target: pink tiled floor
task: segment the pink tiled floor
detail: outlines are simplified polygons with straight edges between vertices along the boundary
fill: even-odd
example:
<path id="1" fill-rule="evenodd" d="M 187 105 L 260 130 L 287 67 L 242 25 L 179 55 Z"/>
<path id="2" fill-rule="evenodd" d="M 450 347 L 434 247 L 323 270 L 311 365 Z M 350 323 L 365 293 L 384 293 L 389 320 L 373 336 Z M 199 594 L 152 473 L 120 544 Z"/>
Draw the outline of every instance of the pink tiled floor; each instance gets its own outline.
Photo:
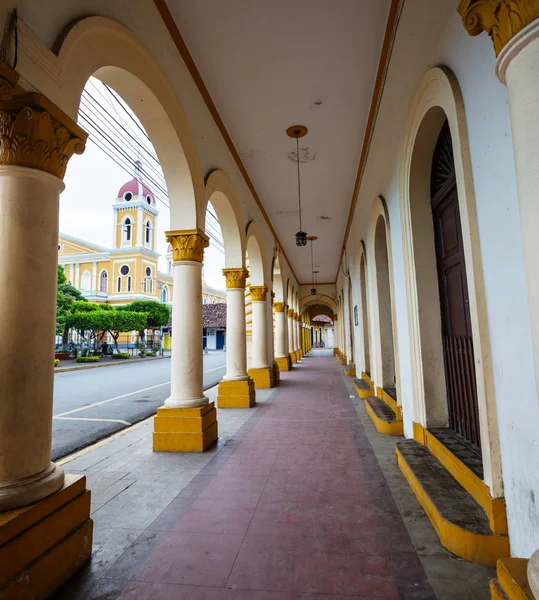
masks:
<path id="1" fill-rule="evenodd" d="M 190 489 L 170 505 L 159 518 L 164 525 L 159 534 L 132 556 L 136 564 L 131 580 L 120 595 L 123 600 L 194 599 L 306 600 L 340 597 L 369 599 L 434 598 L 375 458 L 358 422 L 335 360 L 331 357 L 307 357 L 290 373 L 284 374 L 282 385 L 262 414 L 221 467 L 204 470 L 194 479 Z"/>

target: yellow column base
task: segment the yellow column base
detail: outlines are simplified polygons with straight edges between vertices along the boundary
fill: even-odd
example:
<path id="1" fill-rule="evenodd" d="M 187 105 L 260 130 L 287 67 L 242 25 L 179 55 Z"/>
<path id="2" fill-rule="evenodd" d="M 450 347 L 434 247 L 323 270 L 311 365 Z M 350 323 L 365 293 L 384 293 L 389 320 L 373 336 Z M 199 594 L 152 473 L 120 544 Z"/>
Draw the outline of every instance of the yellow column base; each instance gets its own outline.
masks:
<path id="1" fill-rule="evenodd" d="M 223 380 L 219 383 L 217 401 L 219 409 L 228 408 L 249 408 L 255 405 L 255 386 L 252 378 L 239 381 L 227 381 Z"/>
<path id="2" fill-rule="evenodd" d="M 351 363 L 347 366 L 349 367 L 345 369 L 345 375 L 352 377 L 356 377 L 356 367 L 354 363 Z"/>
<path id="3" fill-rule="evenodd" d="M 248 374 L 253 381 L 256 389 L 271 388 L 275 385 L 273 367 L 267 367 L 265 368 L 249 369 Z"/>
<path id="4" fill-rule="evenodd" d="M 278 363 L 274 360 L 273 365 L 273 369 L 274 385 L 278 385 L 280 381 L 280 371 Z"/>
<path id="5" fill-rule="evenodd" d="M 0 599 L 5 600 L 25 600 L 44 599 L 50 595 L 65 582 L 90 559 L 92 547 L 93 522 L 90 518 L 90 491 L 86 489 L 86 477 L 79 475 L 66 475 L 64 486 L 61 490 L 34 504 L 0 514 Z"/>
<path id="6" fill-rule="evenodd" d="M 297 362 L 297 357 L 294 351 L 289 354 L 290 359 L 292 364 L 296 364 Z"/>
<path id="7" fill-rule="evenodd" d="M 157 414 L 154 419 L 153 450 L 159 452 L 200 452 L 204 451 L 216 442 L 218 435 L 218 426 L 217 422 L 215 404 L 212 402 L 204 406 L 193 408 L 177 408 L 161 407 L 157 409 Z"/>
<path id="8" fill-rule="evenodd" d="M 490 581 L 491 600 L 526 600 L 534 597 L 529 585 L 527 574 L 528 559 L 516 558 L 501 558 L 497 561 L 496 568 L 497 578 Z"/>
<path id="9" fill-rule="evenodd" d="M 340 351 L 339 350 L 337 347 L 334 347 L 333 350 L 333 354 L 334 356 L 338 355 Z"/>
<path id="10" fill-rule="evenodd" d="M 274 360 L 277 364 L 280 371 L 290 371 L 292 367 L 290 355 L 285 357 L 278 357 Z"/>

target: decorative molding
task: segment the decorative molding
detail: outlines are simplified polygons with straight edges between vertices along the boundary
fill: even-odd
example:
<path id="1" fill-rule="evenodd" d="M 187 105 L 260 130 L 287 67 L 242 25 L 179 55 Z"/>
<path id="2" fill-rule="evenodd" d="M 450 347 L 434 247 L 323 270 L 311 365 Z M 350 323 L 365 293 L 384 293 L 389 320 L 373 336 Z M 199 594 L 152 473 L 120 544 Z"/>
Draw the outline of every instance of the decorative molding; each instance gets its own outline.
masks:
<path id="1" fill-rule="evenodd" d="M 493 41 L 496 57 L 508 42 L 519 32 L 539 17 L 539 0 L 460 0 L 457 10 L 462 18 L 463 24 L 470 35 L 475 36 L 486 31 Z"/>
<path id="2" fill-rule="evenodd" d="M 172 258 L 174 263 L 184 261 L 193 261 L 203 263 L 204 249 L 209 246 L 209 239 L 202 231 L 198 229 L 193 230 L 179 230 L 165 232 L 167 242 L 171 244 L 172 250 Z"/>
<path id="3" fill-rule="evenodd" d="M 226 288 L 229 289 L 245 289 L 246 285 L 246 281 L 249 275 L 249 271 L 244 268 L 227 268 L 222 271 L 226 279 Z"/>
<path id="4" fill-rule="evenodd" d="M 0 101 L 6 101 L 10 99 L 15 92 L 15 89 L 19 80 L 19 75 L 6 63 L 0 60 Z"/>
<path id="5" fill-rule="evenodd" d="M 13 97 L 9 100 L 0 103 L 0 165 L 8 165 L 28 167 L 49 173 L 59 178 L 63 178 L 69 160 L 73 154 L 80 154 L 84 152 L 87 135 L 77 124 L 44 96 L 37 93 L 24 93 Z"/>
<path id="6" fill-rule="evenodd" d="M 293 318 L 294 313 L 293 309 L 288 308 L 287 314 L 289 318 Z"/>
<path id="7" fill-rule="evenodd" d="M 284 313 L 285 311 L 285 303 L 281 302 L 274 302 L 273 306 L 274 308 L 274 312 L 277 313 Z"/>
<path id="8" fill-rule="evenodd" d="M 251 298 L 252 303 L 257 301 L 262 302 L 266 300 L 266 296 L 268 289 L 266 286 L 250 286 Z"/>

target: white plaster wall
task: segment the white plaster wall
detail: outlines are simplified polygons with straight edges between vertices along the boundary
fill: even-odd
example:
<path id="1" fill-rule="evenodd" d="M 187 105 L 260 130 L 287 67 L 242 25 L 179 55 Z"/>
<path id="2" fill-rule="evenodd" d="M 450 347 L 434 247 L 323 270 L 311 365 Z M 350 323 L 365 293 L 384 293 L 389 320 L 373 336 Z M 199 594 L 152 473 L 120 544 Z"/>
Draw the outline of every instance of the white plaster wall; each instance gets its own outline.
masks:
<path id="1" fill-rule="evenodd" d="M 535 501 L 539 494 L 539 412 L 535 391 L 529 318 L 524 271 L 510 125 L 506 88 L 496 79 L 494 72 L 495 57 L 489 37 L 470 38 L 463 27 L 454 0 L 439 0 L 435 3 L 427 3 L 422 0 L 407 0 L 402 13 L 369 156 L 364 174 L 347 249 L 349 256 L 358 256 L 359 242 L 367 237 L 367 230 L 372 204 L 378 194 L 384 196 L 388 208 L 391 234 L 400 371 L 400 395 L 403 406 L 406 437 L 412 436 L 413 411 L 409 341 L 400 222 L 398 180 L 399 154 L 410 100 L 420 77 L 432 66 L 445 65 L 452 69 L 460 84 L 466 109 L 485 283 L 504 484 L 513 556 L 529 556 L 539 545 L 538 509 Z M 359 264 L 354 263 L 351 269 L 355 305 L 359 292 Z"/>

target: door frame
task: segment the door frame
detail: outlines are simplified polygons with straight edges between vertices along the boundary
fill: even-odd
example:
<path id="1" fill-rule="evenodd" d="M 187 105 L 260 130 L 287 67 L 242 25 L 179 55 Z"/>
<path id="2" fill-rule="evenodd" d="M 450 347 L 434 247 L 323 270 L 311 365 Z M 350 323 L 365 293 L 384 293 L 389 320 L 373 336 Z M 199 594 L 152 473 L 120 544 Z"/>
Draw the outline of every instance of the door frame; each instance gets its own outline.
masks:
<path id="1" fill-rule="evenodd" d="M 457 79 L 447 67 L 435 67 L 426 72 L 421 79 L 412 99 L 403 139 L 399 179 L 401 217 L 413 394 L 414 398 L 414 421 L 426 427 L 430 426 L 428 413 L 438 409 L 440 415 L 442 398 L 447 413 L 447 395 L 440 392 L 436 396 L 437 407 L 426 401 L 425 386 L 427 371 L 432 368 L 423 352 L 422 345 L 422 334 L 427 326 L 424 314 L 420 314 L 418 276 L 414 251 L 411 187 L 422 164 L 425 172 L 428 160 L 429 170 L 421 189 L 414 188 L 414 201 L 418 202 L 418 195 L 427 196 L 430 208 L 430 169 L 434 147 L 443 123 L 447 119 L 452 137 L 458 198 L 465 259 L 475 360 L 484 480 L 493 498 L 503 497 L 503 492 L 495 389 L 491 357 L 486 298 L 483 276 L 472 169 L 464 103 Z M 444 383 L 439 386 L 445 391 L 445 369 L 438 379 Z M 405 431 L 410 432 L 410 424 L 405 422 Z M 430 323 L 430 328 L 434 333 L 435 324 Z M 441 326 L 439 337 L 441 342 Z"/>

